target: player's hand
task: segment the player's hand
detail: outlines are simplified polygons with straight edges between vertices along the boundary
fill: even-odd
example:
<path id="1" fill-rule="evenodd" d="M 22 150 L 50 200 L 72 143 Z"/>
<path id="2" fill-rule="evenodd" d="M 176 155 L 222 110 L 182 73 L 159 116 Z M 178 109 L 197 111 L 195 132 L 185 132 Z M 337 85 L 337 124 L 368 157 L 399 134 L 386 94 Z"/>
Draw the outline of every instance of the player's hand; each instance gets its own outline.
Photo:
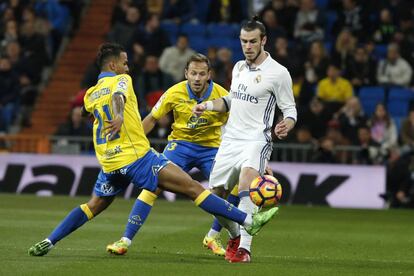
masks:
<path id="1" fill-rule="evenodd" d="M 192 111 L 195 115 L 199 117 L 200 116 L 201 116 L 206 109 L 206 104 L 204 103 L 200 103 L 202 104 L 198 104 L 193 107 Z"/>
<path id="2" fill-rule="evenodd" d="M 123 117 L 118 115 L 112 120 L 108 120 L 104 121 L 108 124 L 103 130 L 105 133 L 105 137 L 109 136 L 108 137 L 108 140 L 113 140 L 113 139 L 115 136 L 121 129 L 123 122 Z"/>
<path id="3" fill-rule="evenodd" d="M 288 126 L 285 120 L 282 120 L 276 125 L 274 131 L 276 136 L 281 140 L 287 137 L 289 130 Z"/>
<path id="4" fill-rule="evenodd" d="M 273 176 L 273 173 L 272 169 L 268 166 L 270 165 L 266 165 L 265 171 L 265 175 L 269 175 Z"/>

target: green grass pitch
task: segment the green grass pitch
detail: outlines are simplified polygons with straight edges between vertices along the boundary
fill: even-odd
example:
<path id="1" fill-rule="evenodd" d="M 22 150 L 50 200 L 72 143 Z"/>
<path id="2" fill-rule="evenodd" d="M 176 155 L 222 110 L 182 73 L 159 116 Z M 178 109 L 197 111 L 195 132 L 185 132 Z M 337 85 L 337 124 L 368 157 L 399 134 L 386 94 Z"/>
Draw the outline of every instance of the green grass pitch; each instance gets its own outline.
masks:
<path id="1" fill-rule="evenodd" d="M 87 200 L 86 198 L 19 196 L 0 194 L 0 247 L 2 251 L 0 259 L 0 275 L 181 275 L 361 275 L 414 275 L 414 212 L 407 210 L 385 210 L 381 211 L 363 210 L 333 209 L 322 207 L 282 206 L 279 215 L 264 228 L 254 240 L 252 264 L 230 264 L 219 257 L 212 255 L 201 246 L 201 242 L 211 223 L 211 216 L 204 213 L 187 200 L 171 203 L 161 200 L 156 203 L 148 220 L 134 241 L 127 255 L 123 256 L 115 256 L 105 253 L 105 246 L 121 237 L 133 200 L 118 199 L 98 217 L 89 222 L 62 241 L 45 257 L 31 257 L 27 255 L 27 250 L 31 245 L 47 236 L 50 232 L 71 209 Z"/>

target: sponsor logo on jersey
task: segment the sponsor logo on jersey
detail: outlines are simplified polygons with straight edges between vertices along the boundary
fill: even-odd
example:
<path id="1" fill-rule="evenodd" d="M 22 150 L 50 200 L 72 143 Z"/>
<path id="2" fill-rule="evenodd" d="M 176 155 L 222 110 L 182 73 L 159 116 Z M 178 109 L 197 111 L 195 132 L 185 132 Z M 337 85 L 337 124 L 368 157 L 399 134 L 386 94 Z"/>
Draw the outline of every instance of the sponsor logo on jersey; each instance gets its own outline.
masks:
<path id="1" fill-rule="evenodd" d="M 258 98 L 251 95 L 247 93 L 242 92 L 232 91 L 232 95 L 233 99 L 237 99 L 249 102 L 255 104 L 259 103 L 258 102 Z"/>
<path id="2" fill-rule="evenodd" d="M 194 115 L 192 115 L 189 119 L 187 123 L 187 127 L 191 129 L 194 129 L 199 127 L 202 126 L 208 125 L 208 120 L 206 118 L 198 117 Z"/>

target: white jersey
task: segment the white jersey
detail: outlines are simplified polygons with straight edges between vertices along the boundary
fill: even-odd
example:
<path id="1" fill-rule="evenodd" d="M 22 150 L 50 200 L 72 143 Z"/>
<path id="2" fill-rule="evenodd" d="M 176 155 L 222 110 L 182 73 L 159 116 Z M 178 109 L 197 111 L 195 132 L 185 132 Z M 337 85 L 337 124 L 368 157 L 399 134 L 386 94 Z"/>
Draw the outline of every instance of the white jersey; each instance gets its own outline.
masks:
<path id="1" fill-rule="evenodd" d="M 229 96 L 224 98 L 227 104 L 230 108 L 230 113 L 223 137 L 223 140 L 232 139 L 242 140 L 271 142 L 271 134 L 276 102 L 282 112 L 284 118 L 289 117 L 296 121 L 297 113 L 292 88 L 292 80 L 287 69 L 276 61 L 266 52 L 268 56 L 260 65 L 253 69 L 250 68 L 246 61 L 240 61 L 235 64 L 232 74 L 232 81 Z"/>

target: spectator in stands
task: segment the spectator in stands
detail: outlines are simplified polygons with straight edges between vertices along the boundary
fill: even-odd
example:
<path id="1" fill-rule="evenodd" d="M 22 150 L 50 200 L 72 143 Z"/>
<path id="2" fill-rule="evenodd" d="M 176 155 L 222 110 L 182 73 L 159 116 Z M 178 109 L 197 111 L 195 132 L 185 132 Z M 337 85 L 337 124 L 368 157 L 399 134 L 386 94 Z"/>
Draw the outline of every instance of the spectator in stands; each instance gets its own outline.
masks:
<path id="1" fill-rule="evenodd" d="M 299 10 L 296 16 L 294 27 L 294 37 L 307 45 L 317 40 L 323 40 L 324 36 L 324 32 L 323 27 L 325 25 L 324 20 L 324 16 L 322 12 L 316 8 L 314 0 L 301 0 Z"/>
<path id="2" fill-rule="evenodd" d="M 92 136 L 92 130 L 91 126 L 87 121 L 82 118 L 81 111 L 81 107 L 77 106 L 72 109 L 68 121 L 58 127 L 58 129 L 55 134 L 59 136 L 85 136 L 90 137 L 91 134 Z"/>
<path id="3" fill-rule="evenodd" d="M 335 48 L 332 53 L 332 61 L 339 65 L 341 69 L 345 72 L 348 68 L 353 56 L 353 54 L 357 44 L 357 40 L 352 34 L 350 31 L 345 29 L 345 30 L 341 31 L 337 38 L 335 45 Z"/>
<path id="4" fill-rule="evenodd" d="M 360 164 L 369 165 L 378 164 L 382 164 L 384 156 L 381 154 L 380 145 L 376 142 L 372 140 L 370 131 L 369 127 L 363 125 L 358 128 L 358 146 L 360 146 L 360 149 L 356 156 L 356 159 L 352 160 L 354 164 Z"/>
<path id="5" fill-rule="evenodd" d="M 312 84 L 314 84 L 318 82 L 326 76 L 327 69 L 329 64 L 329 56 L 327 55 L 325 47 L 321 41 L 314 41 L 311 45 L 309 51 L 308 58 L 304 64 L 306 81 Z"/>
<path id="6" fill-rule="evenodd" d="M 283 37 L 286 36 L 286 32 L 283 28 L 279 26 L 278 19 L 276 16 L 276 12 L 272 9 L 268 9 L 262 13 L 262 21 L 266 28 L 267 37 L 267 41 L 265 46 L 265 50 L 270 51 L 271 51 L 271 47 L 275 44 L 275 42 L 279 37 Z"/>
<path id="7" fill-rule="evenodd" d="M 118 0 L 112 12 L 111 21 L 111 26 L 113 26 L 117 23 L 126 23 L 126 16 L 128 8 L 131 7 L 132 3 L 132 0 Z"/>
<path id="8" fill-rule="evenodd" d="M 218 22 L 227 23 L 239 23 L 247 16 L 243 13 L 243 9 L 242 2 L 238 0 L 230 0 L 226 1 L 216 0 L 210 0 L 210 4 L 208 10 L 207 18 L 207 22 L 213 22 L 220 23 Z"/>
<path id="9" fill-rule="evenodd" d="M 333 113 L 337 111 L 347 100 L 353 96 L 353 89 L 352 85 L 348 80 L 341 77 L 341 72 L 339 68 L 336 64 L 333 63 L 328 66 L 327 73 L 327 77 L 323 79 L 318 83 L 317 92 L 317 96 L 327 104 L 329 111 Z"/>
<path id="10" fill-rule="evenodd" d="M 133 36 L 135 31 L 139 26 L 141 17 L 141 14 L 138 8 L 134 6 L 127 7 L 126 13 L 125 22 L 117 22 L 111 29 L 108 35 L 108 40 L 111 42 L 115 42 L 123 46 L 124 48 L 129 49 L 131 48 L 131 44 L 133 40 Z"/>
<path id="11" fill-rule="evenodd" d="M 407 15 L 399 18 L 399 30 L 395 33 L 394 37 L 394 41 L 399 44 L 401 56 L 409 62 L 412 68 L 414 65 L 414 21 L 411 15 Z"/>
<path id="12" fill-rule="evenodd" d="M 167 139 L 168 135 L 170 134 L 172 130 L 171 127 L 172 121 L 171 117 L 168 113 L 166 116 L 162 117 L 158 120 L 157 121 L 154 128 L 147 134 L 147 136 L 150 140 L 153 139 Z M 164 150 L 165 144 L 159 143 L 153 143 L 153 141 L 151 141 L 151 143 L 156 150 L 161 152 Z"/>
<path id="13" fill-rule="evenodd" d="M 413 152 L 414 154 L 414 110 L 410 110 L 408 117 L 403 120 L 400 132 L 400 136 L 402 145 L 402 150 L 405 152 Z"/>
<path id="14" fill-rule="evenodd" d="M 21 55 L 21 49 L 19 43 L 16 41 L 9 43 L 6 48 L 6 53 L 10 61 L 12 66 L 12 70 L 18 75 L 19 81 L 20 90 L 19 95 L 19 99 L 20 107 L 19 114 L 24 126 L 30 126 L 30 115 L 32 107 L 34 104 L 38 93 L 36 85 L 40 82 L 41 76 L 39 70 L 32 64 L 25 57 Z"/>
<path id="15" fill-rule="evenodd" d="M 304 149 L 300 149 L 300 154 L 296 154 L 300 158 L 294 157 L 292 161 L 311 162 L 313 158 L 315 149 L 318 147 L 318 141 L 313 137 L 312 136 L 310 129 L 306 126 L 302 126 L 295 130 L 295 137 L 293 141 L 295 143 L 299 144 L 303 146 L 309 146 Z M 294 151 L 291 155 L 295 155 Z"/>
<path id="16" fill-rule="evenodd" d="M 374 113 L 369 121 L 369 123 L 372 140 L 380 144 L 381 145 L 381 149 L 384 155 L 388 155 L 387 154 L 391 148 L 397 146 L 397 141 L 398 135 L 396 126 L 393 120 L 388 113 L 385 107 L 382 103 L 377 104 L 377 105 Z"/>
<path id="17" fill-rule="evenodd" d="M 293 47 L 289 47 L 287 38 L 282 36 L 277 38 L 276 39 L 274 45 L 274 51 L 271 51 L 272 55 L 273 58 L 278 62 L 284 66 L 290 71 L 294 70 L 294 69 L 302 66 L 303 62 L 300 57 L 295 48 Z"/>
<path id="18" fill-rule="evenodd" d="M 333 140 L 327 137 L 325 137 L 321 139 L 320 144 L 316 152 L 315 153 L 312 158 L 312 162 L 318 163 L 322 163 L 333 164 L 340 162 L 338 161 L 334 151 L 335 145 Z"/>
<path id="19" fill-rule="evenodd" d="M 82 89 L 86 89 L 90 87 L 95 85 L 97 81 L 100 72 L 100 68 L 97 64 L 96 58 L 92 63 L 90 63 L 86 69 L 81 82 L 80 86 Z"/>
<path id="20" fill-rule="evenodd" d="M 46 39 L 44 35 L 36 33 L 35 26 L 35 21 L 27 21 L 22 24 L 20 31 L 20 37 L 19 41 L 23 51 L 23 56 L 28 60 L 29 60 L 33 67 L 41 73 L 42 69 L 50 63 L 50 57 L 47 52 L 46 43 Z"/>
<path id="21" fill-rule="evenodd" d="M 217 57 L 212 65 L 212 67 L 214 71 L 214 76 L 212 76 L 213 81 L 219 84 L 228 90 L 230 88 L 233 65 L 232 58 L 232 53 L 230 49 L 226 48 L 220 48 L 217 52 Z"/>
<path id="22" fill-rule="evenodd" d="M 148 1 L 145 1 L 146 7 L 147 12 L 150 14 L 156 14 L 161 18 L 163 14 L 164 2 L 163 0 L 152 0 Z"/>
<path id="23" fill-rule="evenodd" d="M 162 71 L 169 74 L 173 77 L 175 82 L 178 82 L 184 79 L 184 70 L 188 60 L 195 52 L 189 46 L 188 38 L 185 34 L 180 34 L 177 39 L 176 45 L 166 48 L 161 55 L 159 64 Z"/>
<path id="24" fill-rule="evenodd" d="M 329 115 L 326 111 L 324 103 L 315 97 L 311 101 L 308 108 L 301 113 L 298 117 L 302 119 L 297 121 L 298 127 L 305 126 L 309 127 L 313 137 L 319 139 L 326 135 L 327 124 L 330 119 Z"/>
<path id="25" fill-rule="evenodd" d="M 193 2 L 189 0 L 166 0 L 165 2 L 164 0 L 163 14 L 162 19 L 165 20 L 171 21 L 177 24 L 181 24 L 189 21 L 195 16 L 194 11 Z"/>
<path id="26" fill-rule="evenodd" d="M 82 107 L 76 106 L 71 110 L 70 117 L 67 122 L 59 126 L 55 134 L 57 136 L 62 136 L 83 137 L 90 137 L 92 134 L 92 127 L 91 123 L 82 117 L 81 112 Z M 81 151 L 89 151 L 93 149 L 92 143 L 88 142 L 72 142 L 69 144 L 78 144 Z M 58 144 L 63 145 L 68 145 L 68 141 L 63 138 L 58 141 Z"/>
<path id="27" fill-rule="evenodd" d="M 279 23 L 285 30 L 286 31 L 289 38 L 293 38 L 294 23 L 295 23 L 296 14 L 298 10 L 298 4 L 296 0 L 291 1 L 279 0 L 272 0 L 267 3 L 262 12 L 270 8 L 274 10 L 278 19 Z"/>
<path id="28" fill-rule="evenodd" d="M 393 21 L 392 15 L 389 9 L 382 9 L 380 13 L 380 20 L 379 24 L 374 33 L 373 37 L 375 41 L 376 42 L 382 44 L 386 44 L 390 43 L 397 29 Z"/>
<path id="29" fill-rule="evenodd" d="M 293 85 L 292 87 L 295 99 L 296 105 L 297 103 L 297 108 L 299 112 L 303 111 L 308 107 L 310 102 L 314 96 L 314 86 L 305 79 L 304 72 L 303 68 L 302 68 L 298 66 L 297 67 L 293 67 L 290 71 L 292 78 Z"/>
<path id="30" fill-rule="evenodd" d="M 366 51 L 364 47 L 361 46 L 356 48 L 345 73 L 345 77 L 350 80 L 355 89 L 359 89 L 362 86 L 371 86 L 376 84 L 376 64 L 375 60 L 369 58 Z"/>
<path id="31" fill-rule="evenodd" d="M 378 83 L 385 85 L 392 85 L 407 86 L 410 84 L 412 76 L 412 68 L 408 62 L 400 56 L 398 44 L 392 43 L 388 47 L 387 55 L 386 59 L 380 61 L 377 72 L 377 77 Z"/>
<path id="32" fill-rule="evenodd" d="M 49 0 L 47 1 L 35 1 L 34 6 L 36 13 L 47 18 L 51 28 L 52 50 L 52 57 L 55 56 L 59 48 L 64 35 L 66 34 L 69 29 L 69 22 L 70 18 L 68 9 L 64 6 L 60 4 L 58 0 Z"/>
<path id="33" fill-rule="evenodd" d="M 135 43 L 144 49 L 145 54 L 150 55 L 154 55 L 158 57 L 162 54 L 163 49 L 171 45 L 168 36 L 163 29 L 160 28 L 159 16 L 155 14 L 150 14 L 147 18 L 144 26 L 137 29 L 134 33 L 132 39 L 133 47 L 136 47 Z"/>
<path id="34" fill-rule="evenodd" d="M 17 108 L 17 99 L 18 101 L 20 91 L 18 75 L 13 71 L 11 63 L 8 57 L 2 56 L 0 58 L 0 132 L 7 131 L 9 128 L 14 118 L 15 112 Z"/>
<path id="35" fill-rule="evenodd" d="M 5 30 L 3 34 L 2 32 L 1 38 L 1 42 L 0 47 L 3 48 L 10 42 L 16 41 L 19 39 L 18 30 L 18 26 L 16 21 L 14 20 L 8 20 L 5 25 Z"/>
<path id="36" fill-rule="evenodd" d="M 335 116 L 338 121 L 341 132 L 351 143 L 355 145 L 358 144 L 359 139 L 358 138 L 358 127 L 366 125 L 368 119 L 365 115 L 360 102 L 357 97 L 352 97 L 347 100 L 345 104 Z"/>
<path id="37" fill-rule="evenodd" d="M 140 107 L 139 107 L 142 114 L 147 114 L 152 108 L 161 96 L 174 82 L 171 76 L 167 73 L 162 72 L 159 67 L 158 57 L 150 55 L 145 58 L 145 63 L 144 68 L 141 74 L 135 77 L 134 82 L 134 87 L 137 94 L 137 97 Z"/>
<path id="38" fill-rule="evenodd" d="M 354 35 L 358 38 L 359 41 L 365 41 L 366 38 L 370 36 L 370 28 L 369 16 L 358 3 L 358 0 L 342 0 L 343 8 L 339 10 L 338 18 L 334 25 L 333 30 L 333 34 L 337 34 L 341 32 L 345 28 L 349 29 L 352 33 Z"/>
<path id="39" fill-rule="evenodd" d="M 386 170 L 387 173 L 386 178 L 386 193 L 383 195 L 381 195 L 387 202 L 391 207 L 405 207 L 410 201 L 410 191 L 413 184 L 412 176 L 413 164 L 413 156 L 409 154 L 402 155 L 398 148 L 392 148 L 391 153 L 388 159 Z"/>

